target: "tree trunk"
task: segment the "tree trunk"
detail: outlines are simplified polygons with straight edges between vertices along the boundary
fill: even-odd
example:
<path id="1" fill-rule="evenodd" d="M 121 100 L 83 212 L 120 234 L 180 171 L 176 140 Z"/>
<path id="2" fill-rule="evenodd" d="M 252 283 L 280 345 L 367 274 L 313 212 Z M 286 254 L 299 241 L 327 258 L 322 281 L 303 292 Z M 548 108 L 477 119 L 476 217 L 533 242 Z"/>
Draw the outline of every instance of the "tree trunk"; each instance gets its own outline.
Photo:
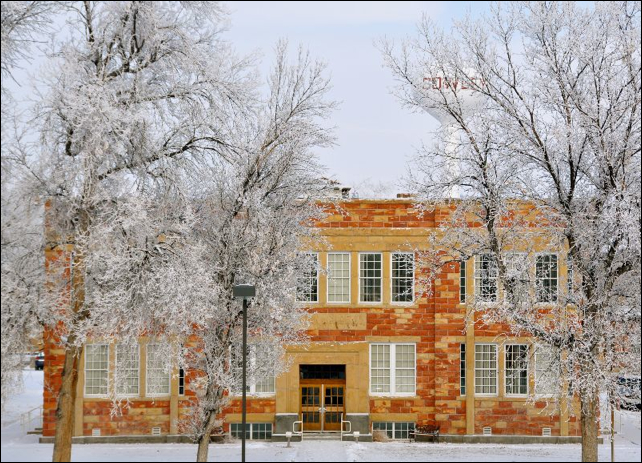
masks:
<path id="1" fill-rule="evenodd" d="M 201 435 L 198 440 L 197 462 L 204 462 L 208 461 L 208 453 L 211 434 L 215 424 L 217 415 L 220 407 L 216 406 L 204 411 L 205 415 L 204 427 Z M 223 392 L 221 388 L 215 387 L 217 388 L 208 388 L 206 395 L 203 399 L 205 403 L 212 404 L 220 404 Z"/>
<path id="2" fill-rule="evenodd" d="M 76 393 L 78 380 L 78 364 L 83 348 L 76 345 L 77 335 L 75 330 L 76 322 L 72 322 L 70 327 L 66 325 L 67 335 L 64 366 L 62 371 L 61 386 L 58 396 L 58 400 L 56 412 L 56 429 L 52 462 L 66 462 L 71 461 L 71 451 L 74 426 Z M 86 319 L 88 314 L 84 305 L 85 299 L 84 276 L 84 259 L 80 252 L 74 251 L 71 260 L 70 282 L 72 311 L 74 315 L 72 320 L 79 321 Z M 81 233 L 87 233 L 89 220 L 87 214 L 80 214 L 81 219 L 79 229 Z"/>
<path id="3" fill-rule="evenodd" d="M 212 430 L 213 430 L 216 418 L 216 413 L 211 412 L 207 418 L 207 419 L 204 431 L 198 441 L 197 462 L 204 462 L 208 461 L 208 454 L 209 446 L 211 435 Z"/>
<path id="4" fill-rule="evenodd" d="M 599 400 L 596 394 L 586 394 L 589 396 L 581 398 L 581 422 L 582 444 L 582 462 L 598 462 L 598 435 L 599 429 L 598 414 Z"/>
<path id="5" fill-rule="evenodd" d="M 53 454 L 53 462 L 67 462 L 71 461 L 71 447 L 74 428 L 74 421 L 75 414 L 74 409 L 78 379 L 78 363 L 80 354 L 82 349 L 69 344 L 65 351 L 65 360 L 62 375 L 62 382 L 58 397 L 56 413 L 56 429 Z"/>

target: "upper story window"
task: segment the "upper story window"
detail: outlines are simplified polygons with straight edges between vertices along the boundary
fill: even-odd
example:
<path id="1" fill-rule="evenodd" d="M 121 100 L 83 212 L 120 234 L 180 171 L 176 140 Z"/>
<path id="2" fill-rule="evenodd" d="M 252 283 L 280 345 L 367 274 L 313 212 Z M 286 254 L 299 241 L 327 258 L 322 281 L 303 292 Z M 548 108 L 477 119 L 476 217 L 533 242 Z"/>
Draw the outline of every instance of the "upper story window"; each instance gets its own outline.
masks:
<path id="1" fill-rule="evenodd" d="M 104 396 L 108 394 L 109 360 L 109 346 L 106 344 L 87 344 L 84 349 L 85 359 L 85 396 Z"/>
<path id="2" fill-rule="evenodd" d="M 139 348 L 138 344 L 131 345 L 129 344 L 116 344 L 116 366 L 115 373 L 116 393 L 120 396 L 139 396 L 139 367 L 140 363 L 139 356 Z"/>
<path id="3" fill-rule="evenodd" d="M 463 304 L 466 302 L 466 260 L 459 260 L 460 270 L 460 276 L 459 281 L 460 285 L 459 287 L 460 291 L 460 295 L 459 302 Z"/>
<path id="4" fill-rule="evenodd" d="M 381 302 L 382 298 L 382 253 L 361 253 L 359 256 L 359 274 L 360 302 Z"/>
<path id="5" fill-rule="evenodd" d="M 498 270 L 496 262 L 492 255 L 488 254 L 482 254 L 475 257 L 475 295 L 477 299 L 483 302 L 497 302 L 497 286 Z"/>
<path id="6" fill-rule="evenodd" d="M 391 274 L 392 286 L 392 302 L 413 302 L 414 298 L 414 253 L 392 253 L 392 270 Z"/>
<path id="7" fill-rule="evenodd" d="M 372 344 L 370 347 L 370 391 L 372 394 L 393 395 L 411 395 L 415 394 L 416 361 L 415 344 Z"/>
<path id="8" fill-rule="evenodd" d="M 557 255 L 553 254 L 541 254 L 536 257 L 536 294 L 538 302 L 557 302 L 558 294 L 558 264 Z"/>
<path id="9" fill-rule="evenodd" d="M 328 253 L 328 275 L 327 279 L 328 287 L 328 295 L 327 300 L 331 303 L 336 303 L 340 302 L 345 303 L 350 303 L 350 253 Z"/>
<path id="10" fill-rule="evenodd" d="M 528 294 L 530 290 L 530 277 L 529 273 L 530 261 L 527 253 L 511 252 L 505 254 L 506 274 L 506 279 L 510 285 L 512 284 L 513 289 L 521 299 L 528 298 Z"/>
<path id="11" fill-rule="evenodd" d="M 308 267 L 304 268 L 297 282 L 297 301 L 302 302 L 318 302 L 318 254 L 314 253 L 309 254 L 310 260 L 310 264 Z"/>

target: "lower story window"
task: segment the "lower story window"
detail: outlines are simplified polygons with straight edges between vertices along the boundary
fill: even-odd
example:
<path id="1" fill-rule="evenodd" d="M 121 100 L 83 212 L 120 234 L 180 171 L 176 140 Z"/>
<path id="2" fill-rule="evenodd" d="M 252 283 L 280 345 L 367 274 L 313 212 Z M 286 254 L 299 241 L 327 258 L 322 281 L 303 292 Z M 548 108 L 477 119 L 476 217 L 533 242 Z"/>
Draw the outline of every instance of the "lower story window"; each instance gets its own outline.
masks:
<path id="1" fill-rule="evenodd" d="M 385 431 L 389 439 L 409 439 L 409 432 L 414 431 L 415 423 L 411 422 L 373 422 L 373 431 Z"/>
<path id="2" fill-rule="evenodd" d="M 264 440 L 271 439 L 272 435 L 272 423 L 246 423 L 246 431 L 245 435 L 246 439 L 257 440 Z M 236 438 L 242 438 L 242 423 L 231 423 L 230 430 L 231 435 Z"/>

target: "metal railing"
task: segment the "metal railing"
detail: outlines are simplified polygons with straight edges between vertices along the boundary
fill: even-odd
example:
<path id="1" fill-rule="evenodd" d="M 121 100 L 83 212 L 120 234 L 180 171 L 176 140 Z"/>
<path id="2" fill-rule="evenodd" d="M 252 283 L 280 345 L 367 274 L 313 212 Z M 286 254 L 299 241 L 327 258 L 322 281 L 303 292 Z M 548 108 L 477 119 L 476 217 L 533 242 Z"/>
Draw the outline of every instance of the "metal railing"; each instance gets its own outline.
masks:
<path id="1" fill-rule="evenodd" d="M 293 429 L 292 433 L 296 435 L 300 435 L 301 437 L 301 441 L 303 438 L 303 421 L 301 420 L 297 421 L 294 421 L 293 424 Z M 295 429 L 297 425 L 300 425 L 300 430 L 298 431 Z"/>
<path id="2" fill-rule="evenodd" d="M 26 434 L 31 426 L 33 421 L 37 419 L 36 425 L 33 427 L 37 428 L 38 427 L 42 428 L 43 418 L 43 406 L 38 406 L 20 415 L 20 420 L 21 430 L 22 434 Z"/>
<path id="3" fill-rule="evenodd" d="M 344 421 L 343 416 L 343 412 L 341 415 L 341 442 L 343 439 L 344 432 L 347 434 L 351 433 L 351 422 L 349 421 Z M 344 431 L 344 424 L 346 424 L 348 425 L 348 429 Z"/>

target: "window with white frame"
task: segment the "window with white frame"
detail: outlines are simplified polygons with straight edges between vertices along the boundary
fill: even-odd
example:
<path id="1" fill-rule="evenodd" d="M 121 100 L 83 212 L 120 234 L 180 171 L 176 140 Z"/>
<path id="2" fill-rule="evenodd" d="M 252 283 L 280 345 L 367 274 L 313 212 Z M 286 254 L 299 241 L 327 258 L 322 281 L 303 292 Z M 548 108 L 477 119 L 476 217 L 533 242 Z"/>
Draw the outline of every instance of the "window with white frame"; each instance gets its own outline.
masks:
<path id="1" fill-rule="evenodd" d="M 528 296 L 530 284 L 529 267 L 530 267 L 528 254 L 515 252 L 510 252 L 505 254 L 506 274 L 506 279 L 512 286 L 518 297 L 521 296 L 521 300 L 525 300 Z"/>
<path id="2" fill-rule="evenodd" d="M 360 287 L 359 285 L 360 302 L 381 302 L 382 292 L 382 253 L 359 253 L 359 277 Z"/>
<path id="3" fill-rule="evenodd" d="M 167 352 L 163 352 L 164 345 L 151 343 L 147 345 L 146 372 L 146 392 L 147 396 L 161 396 L 170 394 L 170 373 L 167 369 L 166 360 Z"/>
<path id="4" fill-rule="evenodd" d="M 493 302 L 497 301 L 497 284 L 498 270 L 496 262 L 492 255 L 488 254 L 477 255 L 475 259 L 475 295 L 477 299 L 483 302 Z"/>
<path id="5" fill-rule="evenodd" d="M 574 264 L 572 259 L 569 254 L 567 257 L 567 294 L 568 302 L 573 302 L 575 298 L 574 273 Z"/>
<path id="6" fill-rule="evenodd" d="M 328 274 L 327 278 L 328 286 L 328 302 L 335 303 L 341 302 L 346 303 L 350 302 L 350 253 L 328 253 Z"/>
<path id="7" fill-rule="evenodd" d="M 85 396 L 100 396 L 107 395 L 108 391 L 109 346 L 106 344 L 89 344 L 84 347 L 85 361 Z"/>
<path id="8" fill-rule="evenodd" d="M 410 253 L 392 253 L 391 257 L 392 273 L 391 271 L 392 289 L 392 302 L 413 302 L 414 298 L 414 254 Z"/>
<path id="9" fill-rule="evenodd" d="M 370 349 L 370 390 L 372 394 L 395 395 L 413 395 L 415 392 L 416 364 L 416 346 L 413 344 L 371 344 Z"/>
<path id="10" fill-rule="evenodd" d="M 116 393 L 120 396 L 139 396 L 139 348 L 138 344 L 116 344 L 116 362 L 115 375 Z"/>
<path id="11" fill-rule="evenodd" d="M 411 422 L 373 422 L 373 431 L 381 431 L 385 432 L 389 439 L 393 439 L 397 440 L 401 439 L 404 440 L 409 438 L 409 433 L 415 430 L 415 423 Z"/>
<path id="12" fill-rule="evenodd" d="M 536 347 L 535 356 L 535 391 L 537 395 L 552 396 L 557 395 L 559 391 L 560 375 L 559 353 L 556 349 L 550 346 L 540 346 Z"/>
<path id="13" fill-rule="evenodd" d="M 538 302 L 556 302 L 558 294 L 558 264 L 557 255 L 553 254 L 544 254 L 536 256 L 536 293 Z"/>
<path id="14" fill-rule="evenodd" d="M 318 302 L 318 254 L 314 253 L 309 253 L 308 255 L 310 259 L 309 265 L 304 268 L 297 282 L 297 301 L 302 302 Z"/>
<path id="15" fill-rule="evenodd" d="M 248 351 L 246 359 L 248 371 L 253 372 L 253 377 L 248 376 L 246 387 L 246 392 L 252 394 L 275 394 L 275 383 L 274 370 L 271 364 L 268 345 L 252 344 L 247 346 Z M 240 395 L 242 390 L 242 375 L 243 359 L 241 354 L 242 350 L 240 347 L 232 350 L 232 361 L 238 381 L 233 393 Z"/>
<path id="16" fill-rule="evenodd" d="M 514 396 L 517 395 L 522 396 L 528 394 L 528 345 L 522 344 L 509 344 L 505 346 L 505 391 L 506 395 Z"/>
<path id="17" fill-rule="evenodd" d="M 475 394 L 480 395 L 497 395 L 497 372 L 498 368 L 497 361 L 497 345 L 493 344 L 475 344 Z"/>

